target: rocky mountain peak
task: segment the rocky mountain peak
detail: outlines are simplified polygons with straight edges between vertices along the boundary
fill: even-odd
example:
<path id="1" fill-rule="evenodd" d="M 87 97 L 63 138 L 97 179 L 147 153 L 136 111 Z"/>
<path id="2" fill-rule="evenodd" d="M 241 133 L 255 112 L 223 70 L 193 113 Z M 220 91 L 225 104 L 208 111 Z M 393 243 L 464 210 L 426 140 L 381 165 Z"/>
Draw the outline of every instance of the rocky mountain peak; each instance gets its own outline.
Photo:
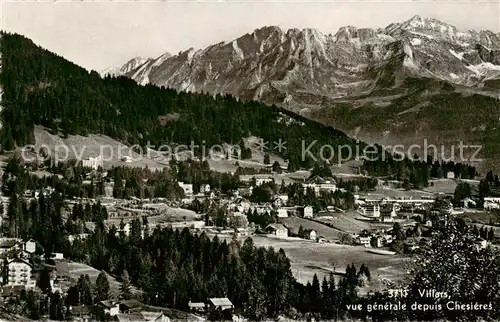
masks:
<path id="1" fill-rule="evenodd" d="M 488 31 L 472 32 L 459 32 L 456 27 L 433 18 L 416 15 L 405 21 L 391 24 L 383 29 L 360 28 L 350 25 L 341 27 L 333 36 L 312 28 L 284 30 L 277 26 L 264 26 L 231 41 L 221 42 L 197 51 L 192 48 L 171 57 L 167 55 L 146 62 L 126 75 L 142 84 L 151 83 L 183 90 L 219 93 L 229 93 L 241 98 L 258 99 L 271 103 L 282 102 L 286 96 L 289 103 L 299 103 L 298 95 L 306 101 L 316 95 L 334 98 L 367 94 L 382 83 L 395 86 L 406 77 L 428 77 L 468 86 L 479 86 L 483 80 L 500 76 L 500 35 Z"/>

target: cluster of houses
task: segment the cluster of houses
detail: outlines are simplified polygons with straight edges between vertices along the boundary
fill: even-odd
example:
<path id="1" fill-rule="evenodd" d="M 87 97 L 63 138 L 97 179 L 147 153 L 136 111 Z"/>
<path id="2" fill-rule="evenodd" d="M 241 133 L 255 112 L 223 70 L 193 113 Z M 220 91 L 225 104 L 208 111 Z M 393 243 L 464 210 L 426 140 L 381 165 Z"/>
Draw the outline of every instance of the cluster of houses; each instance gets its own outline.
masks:
<path id="1" fill-rule="evenodd" d="M 435 199 L 424 199 L 402 198 L 398 199 L 385 197 L 377 199 L 378 198 L 362 197 L 355 195 L 355 203 L 357 206 L 358 213 L 369 219 L 384 222 L 393 222 L 398 216 L 398 214 L 411 214 L 415 211 L 423 210 L 435 205 L 436 201 Z M 451 212 L 453 209 L 451 203 L 447 203 L 446 205 L 442 204 Z"/>
<path id="2" fill-rule="evenodd" d="M 485 197 L 484 200 L 484 209 L 489 210 L 493 210 L 500 209 L 500 197 Z"/>
<path id="3" fill-rule="evenodd" d="M 232 317 L 234 306 L 228 298 L 223 298 L 209 298 L 204 302 L 193 302 L 189 301 L 188 306 L 189 312 L 167 309 L 169 308 L 154 307 L 142 304 L 140 301 L 134 299 L 117 301 L 115 300 L 106 300 L 99 302 L 94 305 L 94 310 L 90 307 L 80 306 L 71 308 L 73 316 L 78 316 L 84 319 L 91 319 L 97 308 L 106 316 L 118 321 L 143 321 L 168 322 L 178 320 L 200 321 L 204 319 L 197 315 L 209 315 L 213 312 L 216 311 Z"/>

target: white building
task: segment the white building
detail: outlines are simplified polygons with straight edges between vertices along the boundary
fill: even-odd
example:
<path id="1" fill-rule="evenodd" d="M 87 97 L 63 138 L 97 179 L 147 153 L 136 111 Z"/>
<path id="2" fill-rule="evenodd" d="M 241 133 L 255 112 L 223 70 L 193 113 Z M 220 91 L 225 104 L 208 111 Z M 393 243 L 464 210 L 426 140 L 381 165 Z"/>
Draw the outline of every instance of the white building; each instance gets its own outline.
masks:
<path id="1" fill-rule="evenodd" d="M 285 218 L 288 217 L 288 213 L 287 209 L 281 208 L 280 207 L 277 211 L 277 217 L 281 218 Z"/>
<path id="2" fill-rule="evenodd" d="M 307 231 L 307 238 L 311 240 L 316 240 L 317 238 L 317 232 L 314 230 L 311 230 Z"/>
<path id="3" fill-rule="evenodd" d="M 273 181 L 273 177 L 268 174 L 256 174 L 254 175 L 241 175 L 239 176 L 239 180 L 243 182 L 250 183 L 251 181 L 255 179 L 256 186 L 259 186 L 265 183 L 268 183 Z"/>
<path id="4" fill-rule="evenodd" d="M 304 218 L 312 218 L 313 216 L 313 207 L 311 206 L 307 206 L 302 208 L 302 214 Z"/>
<path id="5" fill-rule="evenodd" d="M 109 300 L 106 300 L 99 302 L 95 305 L 102 308 L 103 309 L 105 314 L 109 314 L 111 316 L 115 316 L 119 314 L 120 312 L 119 308 L 119 304 L 120 303 Z"/>
<path id="6" fill-rule="evenodd" d="M 357 239 L 357 243 L 365 247 L 371 247 L 371 237 L 358 237 Z"/>
<path id="7" fill-rule="evenodd" d="M 3 237 L 0 241 L 0 254 L 10 251 L 23 252 L 28 255 L 29 255 L 33 254 L 36 250 L 36 243 L 33 239 L 28 240 L 16 239 L 9 239 L 11 238 L 3 239 Z"/>
<path id="8" fill-rule="evenodd" d="M 360 213 L 364 216 L 374 218 L 379 218 L 380 216 L 380 205 L 378 204 L 369 204 L 362 207 L 360 209 Z"/>
<path id="9" fill-rule="evenodd" d="M 321 191 L 328 192 L 335 192 L 337 189 L 336 183 L 334 179 L 332 178 L 326 178 L 324 179 L 318 176 L 315 176 L 309 179 L 302 185 L 304 189 L 304 193 L 306 193 L 308 189 L 312 189 L 314 191 L 315 195 L 319 195 Z"/>
<path id="10" fill-rule="evenodd" d="M 32 265 L 27 261 L 23 259 L 15 258 L 8 261 L 8 280 L 6 284 L 8 286 L 23 286 L 27 288 L 31 288 L 35 287 L 36 283 L 31 274 L 32 270 Z"/>
<path id="11" fill-rule="evenodd" d="M 97 170 L 100 166 L 102 169 L 103 165 L 103 161 L 101 157 L 99 156 L 97 157 L 88 157 L 87 159 L 83 160 L 82 161 L 82 166 L 85 167 L 91 168 Z"/>
<path id="12" fill-rule="evenodd" d="M 183 182 L 178 182 L 178 185 L 184 190 L 184 194 L 187 196 L 192 196 L 193 194 L 193 185 L 191 184 L 186 184 Z"/>
<path id="13" fill-rule="evenodd" d="M 209 184 L 202 184 L 200 187 L 200 193 L 209 193 L 211 188 Z"/>
<path id="14" fill-rule="evenodd" d="M 258 186 L 262 185 L 266 183 L 270 183 L 274 180 L 271 178 L 256 178 L 256 186 Z"/>
<path id="15" fill-rule="evenodd" d="M 500 197 L 484 197 L 484 202 L 490 202 L 500 204 Z"/>
<path id="16" fill-rule="evenodd" d="M 500 209 L 500 204 L 494 202 L 488 201 L 485 200 L 483 207 L 487 210 Z"/>
<path id="17" fill-rule="evenodd" d="M 266 229 L 267 232 L 272 234 L 279 238 L 287 238 L 288 236 L 288 229 L 284 226 L 281 224 L 271 224 L 267 226 Z"/>
<path id="18" fill-rule="evenodd" d="M 278 207 L 286 205 L 288 202 L 288 195 L 277 195 L 276 197 L 275 195 L 273 202 L 274 206 Z"/>

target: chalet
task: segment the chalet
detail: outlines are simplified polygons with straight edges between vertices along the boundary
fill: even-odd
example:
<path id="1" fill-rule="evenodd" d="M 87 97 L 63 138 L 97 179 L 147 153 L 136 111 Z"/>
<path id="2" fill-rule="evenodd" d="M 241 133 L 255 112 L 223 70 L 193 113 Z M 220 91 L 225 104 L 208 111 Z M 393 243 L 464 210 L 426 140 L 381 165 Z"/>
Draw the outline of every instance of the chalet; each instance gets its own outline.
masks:
<path id="1" fill-rule="evenodd" d="M 279 238 L 287 238 L 288 236 L 288 230 L 284 225 L 280 224 L 271 224 L 266 227 L 266 232 L 274 235 Z"/>
<path id="2" fill-rule="evenodd" d="M 317 233 L 316 231 L 311 229 L 312 230 L 306 230 L 305 235 L 306 238 L 310 240 L 314 240 L 314 242 L 317 238 Z"/>
<path id="3" fill-rule="evenodd" d="M 394 239 L 394 237 L 393 236 L 389 234 L 386 234 L 381 237 L 383 237 L 383 241 L 384 245 L 388 245 L 392 243 Z"/>
<path id="4" fill-rule="evenodd" d="M 142 321 L 146 321 L 143 314 L 139 312 L 137 313 L 122 313 L 118 314 L 115 316 L 117 321 L 120 322 L 131 322 Z"/>
<path id="5" fill-rule="evenodd" d="M 2 239 L 0 242 L 0 254 L 8 252 L 15 252 L 19 254 L 19 257 L 30 257 L 36 250 L 36 243 L 33 239 L 28 240 L 14 239 Z"/>
<path id="6" fill-rule="evenodd" d="M 211 191 L 210 188 L 211 188 L 209 184 L 202 184 L 200 187 L 200 193 L 205 194 L 210 192 Z"/>
<path id="7" fill-rule="evenodd" d="M 446 178 L 451 179 L 455 179 L 455 173 L 451 171 L 449 171 L 448 173 L 447 171 Z"/>
<path id="8" fill-rule="evenodd" d="M 313 216 L 313 208 L 310 206 L 305 206 L 303 207 L 299 207 L 298 209 L 299 215 L 303 217 L 304 218 L 312 218 Z"/>
<path id="9" fill-rule="evenodd" d="M 92 307 L 87 305 L 83 305 L 79 306 L 75 306 L 71 307 L 69 311 L 74 320 L 85 320 L 89 321 L 92 316 Z"/>
<path id="10" fill-rule="evenodd" d="M 103 300 L 105 301 L 98 302 L 96 305 L 96 307 L 102 308 L 105 314 L 109 314 L 111 316 L 115 316 L 120 313 L 119 307 L 119 303 L 114 301 L 108 300 Z"/>
<path id="11" fill-rule="evenodd" d="M 234 306 L 228 298 L 209 298 L 208 301 L 207 305 L 209 309 L 209 310 L 213 310 L 218 309 L 222 311 L 227 310 L 231 310 L 235 307 Z"/>
<path id="12" fill-rule="evenodd" d="M 30 240 L 25 240 L 18 243 L 18 247 L 22 250 L 32 254 L 33 253 L 36 251 L 36 242 L 32 239 L 28 239 Z"/>
<path id="13" fill-rule="evenodd" d="M 278 210 L 277 208 L 277 217 L 281 218 L 285 218 L 288 217 L 288 213 L 287 209 L 283 208 L 279 208 Z"/>
<path id="14" fill-rule="evenodd" d="M 358 237 L 356 241 L 359 245 L 361 245 L 365 247 L 370 247 L 371 245 L 371 237 Z"/>
<path id="15" fill-rule="evenodd" d="M 143 319 L 142 321 L 146 321 L 163 322 L 169 322 L 173 320 L 167 315 L 163 312 L 155 312 L 141 311 L 140 314 L 142 315 Z"/>
<path id="16" fill-rule="evenodd" d="M 237 236 L 235 237 L 240 237 L 249 236 L 250 234 L 250 233 L 249 229 L 241 227 L 239 228 L 235 228 L 234 233 Z"/>
<path id="17" fill-rule="evenodd" d="M 193 302 L 189 301 L 188 305 L 190 312 L 197 313 L 203 313 L 206 309 L 206 304 L 202 302 Z"/>
<path id="18" fill-rule="evenodd" d="M 124 300 L 119 303 L 119 311 L 122 313 L 131 313 L 139 311 L 142 309 L 142 303 L 134 299 L 130 299 L 132 300 Z"/>
<path id="19" fill-rule="evenodd" d="M 288 195 L 276 195 L 273 201 L 273 205 L 276 207 L 280 207 L 286 205 L 288 202 Z"/>
<path id="20" fill-rule="evenodd" d="M 56 260 L 60 260 L 64 259 L 64 254 L 62 253 L 52 253 L 51 256 L 52 259 Z"/>

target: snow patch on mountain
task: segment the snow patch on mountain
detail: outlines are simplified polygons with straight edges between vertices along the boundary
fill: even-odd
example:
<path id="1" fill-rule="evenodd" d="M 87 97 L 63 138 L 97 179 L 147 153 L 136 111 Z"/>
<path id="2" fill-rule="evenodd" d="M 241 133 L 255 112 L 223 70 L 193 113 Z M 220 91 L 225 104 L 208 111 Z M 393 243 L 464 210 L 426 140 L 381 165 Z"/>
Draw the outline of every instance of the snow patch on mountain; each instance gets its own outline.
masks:
<path id="1" fill-rule="evenodd" d="M 411 34 L 420 36 L 424 37 L 428 39 L 436 39 L 432 36 L 424 33 L 413 31 L 409 31 Z"/>
<path id="2" fill-rule="evenodd" d="M 450 49 L 449 48 L 449 52 L 458 59 L 461 60 L 463 60 L 463 55 L 464 55 L 463 51 L 462 53 L 456 53 L 454 50 Z"/>

